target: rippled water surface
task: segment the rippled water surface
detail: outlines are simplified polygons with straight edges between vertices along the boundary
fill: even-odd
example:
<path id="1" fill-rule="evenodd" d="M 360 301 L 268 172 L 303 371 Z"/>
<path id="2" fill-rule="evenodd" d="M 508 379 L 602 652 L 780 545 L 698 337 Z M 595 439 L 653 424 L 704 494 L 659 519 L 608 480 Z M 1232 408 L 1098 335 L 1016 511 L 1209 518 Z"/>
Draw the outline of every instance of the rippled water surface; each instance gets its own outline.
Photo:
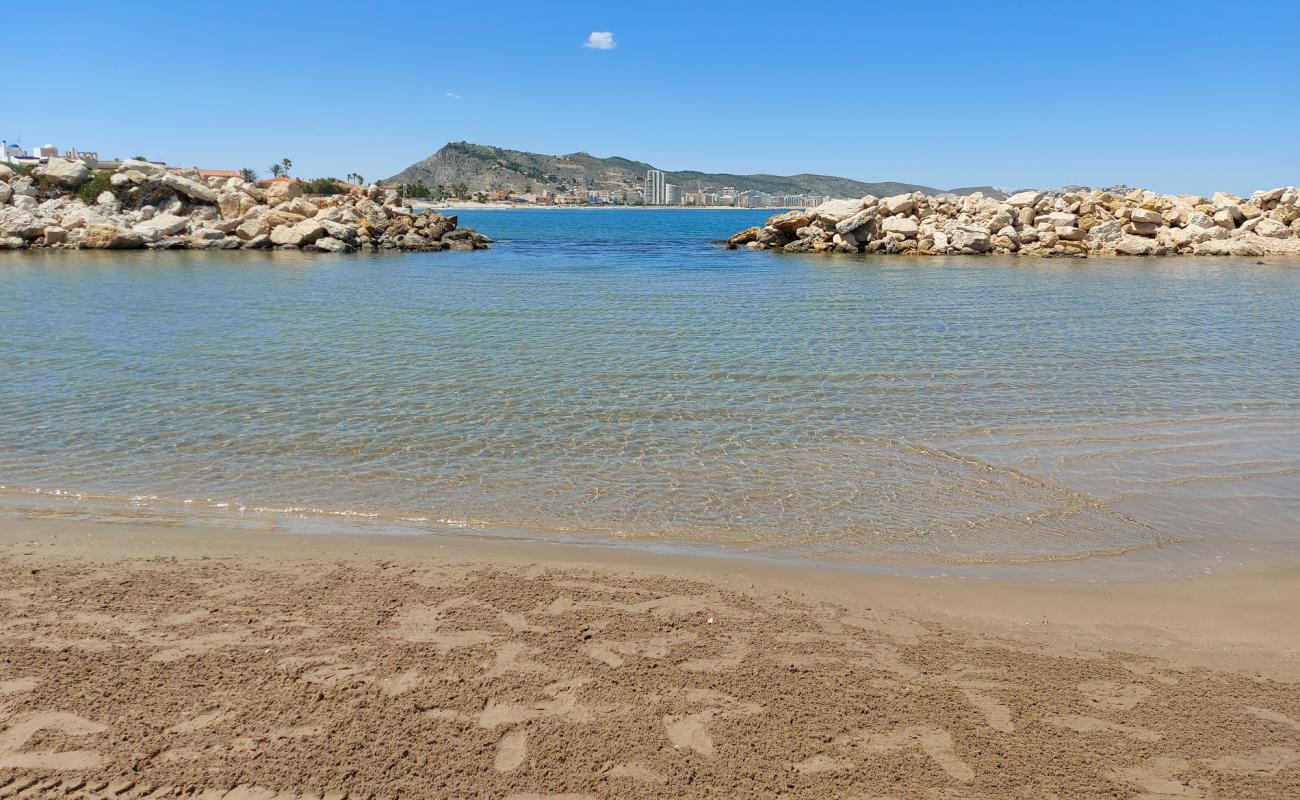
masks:
<path id="1" fill-rule="evenodd" d="M 1300 261 L 1197 259 L 1056 261 L 994 258 L 809 257 L 720 250 L 709 242 L 762 219 L 763 212 L 505 211 L 462 214 L 462 220 L 501 240 L 490 252 L 351 256 L 287 253 L 0 253 L 0 481 L 4 502 L 21 513 L 367 521 L 413 530 L 480 530 L 710 545 L 775 556 L 934 561 L 1018 561 L 1169 547 L 1178 542 L 1295 543 L 1300 530 Z"/>

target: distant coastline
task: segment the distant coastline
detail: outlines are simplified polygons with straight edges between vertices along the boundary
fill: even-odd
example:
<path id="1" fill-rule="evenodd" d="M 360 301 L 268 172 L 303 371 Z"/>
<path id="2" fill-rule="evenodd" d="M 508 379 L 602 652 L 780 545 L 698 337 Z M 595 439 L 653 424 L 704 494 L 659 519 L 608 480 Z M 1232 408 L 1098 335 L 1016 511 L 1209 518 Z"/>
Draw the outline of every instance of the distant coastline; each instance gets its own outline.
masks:
<path id="1" fill-rule="evenodd" d="M 702 206 L 657 206 L 610 204 L 581 204 L 569 205 L 547 204 L 527 204 L 500 202 L 479 203 L 474 201 L 442 202 L 423 202 L 417 198 L 407 200 L 414 209 L 445 211 L 488 210 L 537 210 L 541 211 L 588 210 L 657 211 L 757 211 L 776 212 L 790 210 L 789 206 L 753 207 L 741 207 L 726 205 Z"/>

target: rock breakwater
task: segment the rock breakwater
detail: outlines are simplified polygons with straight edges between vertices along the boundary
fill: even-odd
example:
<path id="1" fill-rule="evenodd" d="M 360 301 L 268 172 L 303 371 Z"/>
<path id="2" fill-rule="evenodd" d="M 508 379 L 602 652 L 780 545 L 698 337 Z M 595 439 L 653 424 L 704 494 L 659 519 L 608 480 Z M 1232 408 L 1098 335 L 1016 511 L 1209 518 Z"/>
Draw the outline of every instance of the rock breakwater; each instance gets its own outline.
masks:
<path id="1" fill-rule="evenodd" d="M 1289 187 L 1257 192 L 1247 198 L 1220 192 L 1209 198 L 1191 195 L 1164 195 L 1138 189 L 1122 194 L 1096 190 L 1056 192 L 1022 191 L 1000 201 L 978 193 L 959 198 L 913 194 L 830 201 L 814 208 L 790 211 L 770 217 L 764 225 L 745 229 L 727 240 L 728 248 L 773 249 L 797 253 L 820 252 L 934 255 L 998 253 L 1039 256 L 1156 255 L 1237 255 L 1300 254 L 1300 189 Z"/>
<path id="2" fill-rule="evenodd" d="M 398 191 L 358 186 L 336 195 L 306 196 L 296 181 L 276 181 L 264 186 L 235 177 L 205 177 L 197 170 L 174 170 L 152 162 L 129 160 L 112 172 L 93 172 L 82 162 L 52 157 L 47 164 L 25 173 L 0 164 L 0 249 L 55 248 L 112 249 L 296 249 L 335 252 L 386 249 L 428 251 L 448 249 L 469 250 L 486 248 L 492 239 L 458 224 L 457 218 L 430 210 L 414 211 Z"/>

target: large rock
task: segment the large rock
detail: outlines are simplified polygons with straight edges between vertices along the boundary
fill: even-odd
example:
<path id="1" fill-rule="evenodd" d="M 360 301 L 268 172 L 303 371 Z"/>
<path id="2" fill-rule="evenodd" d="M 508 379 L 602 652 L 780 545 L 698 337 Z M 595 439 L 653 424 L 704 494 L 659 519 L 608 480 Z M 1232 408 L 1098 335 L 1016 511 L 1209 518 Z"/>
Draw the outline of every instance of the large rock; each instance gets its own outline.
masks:
<path id="1" fill-rule="evenodd" d="M 123 161 L 119 168 L 119 172 L 127 173 L 130 178 L 129 172 L 134 172 L 146 177 L 157 177 L 162 175 L 168 171 L 165 166 L 142 160 L 134 159 Z"/>
<path id="2" fill-rule="evenodd" d="M 819 218 L 833 225 L 857 213 L 862 210 L 862 201 L 858 199 L 841 199 L 828 201 L 813 209 L 814 214 Z"/>
<path id="3" fill-rule="evenodd" d="M 50 157 L 47 163 L 35 170 L 58 185 L 75 188 L 83 183 L 89 178 L 90 170 L 83 162 L 59 157 Z"/>
<path id="4" fill-rule="evenodd" d="M 7 237 L 15 237 L 26 240 L 34 239 L 42 235 L 47 224 L 29 211 L 9 206 L 0 206 L 0 236 Z"/>
<path id="5" fill-rule="evenodd" d="M 1145 237 L 1128 234 L 1122 234 L 1114 244 L 1114 250 L 1117 254 L 1126 255 L 1153 255 L 1156 251 L 1159 245 L 1153 240 Z"/>
<path id="6" fill-rule="evenodd" d="M 1029 190 L 1016 193 L 1007 198 L 1004 202 L 1014 208 L 1033 208 L 1043 199 L 1044 193 L 1040 191 Z"/>
<path id="7" fill-rule="evenodd" d="M 794 210 L 774 216 L 767 221 L 766 226 L 779 232 L 792 234 L 800 228 L 805 227 L 815 220 L 816 215 L 806 210 Z M 363 203 L 358 203 L 358 210 L 362 212 L 368 222 L 373 222 L 370 216 L 364 213 L 368 210 Z M 387 218 L 380 209 L 380 219 L 386 222 Z"/>
<path id="8" fill-rule="evenodd" d="M 319 239 L 314 243 L 314 247 L 318 250 L 326 252 L 351 252 L 356 248 L 348 243 L 332 237 L 324 237 Z"/>
<path id="9" fill-rule="evenodd" d="M 1052 228 L 1066 226 L 1077 226 L 1078 220 L 1078 214 L 1063 212 L 1049 212 L 1047 214 L 1036 216 L 1034 221 L 1035 225 L 1041 225 L 1045 224 Z"/>
<path id="10" fill-rule="evenodd" d="M 272 207 L 292 199 L 302 196 L 302 189 L 296 181 L 274 181 L 263 190 L 265 202 Z"/>
<path id="11" fill-rule="evenodd" d="M 879 205 L 883 212 L 889 215 L 901 214 L 911 210 L 915 207 L 915 201 L 911 194 L 901 194 L 896 196 L 887 197 L 880 201 Z"/>
<path id="12" fill-rule="evenodd" d="M 1258 235 L 1273 238 L 1288 238 L 1292 235 L 1288 226 L 1274 219 L 1266 218 L 1260 218 L 1254 227 L 1253 232 Z"/>
<path id="13" fill-rule="evenodd" d="M 302 221 L 291 226 L 281 226 L 274 229 L 271 233 L 271 241 L 277 245 L 290 245 L 301 246 L 310 244 L 325 236 L 325 230 L 321 223 L 313 219 Z"/>
<path id="14" fill-rule="evenodd" d="M 354 226 L 344 223 L 328 219 L 316 218 L 325 230 L 327 236 L 349 243 L 355 243 L 357 234 L 357 230 Z M 749 229 L 761 233 L 763 228 L 757 227 Z"/>
<path id="15" fill-rule="evenodd" d="M 835 229 L 837 232 L 843 234 L 860 232 L 874 220 L 879 217 L 879 212 L 874 208 L 867 208 L 847 218 L 836 224 Z M 857 238 L 862 239 L 866 237 L 858 236 Z"/>
<path id="16" fill-rule="evenodd" d="M 1219 226 L 1227 230 L 1234 230 L 1237 226 L 1237 220 L 1243 217 L 1235 205 L 1231 209 L 1227 208 L 1221 208 L 1214 213 L 1213 220 Z"/>
<path id="17" fill-rule="evenodd" d="M 8 183 L 4 182 L 0 182 L 0 205 L 7 204 L 13 194 L 12 190 Z"/>
<path id="18" fill-rule="evenodd" d="M 92 224 L 85 227 L 82 242 L 82 247 L 98 249 L 131 249 L 143 247 L 145 240 L 142 234 L 112 225 L 106 224 Z"/>
<path id="19" fill-rule="evenodd" d="M 132 229 L 153 241 L 163 237 L 175 235 L 185 231 L 189 223 L 188 218 L 174 215 L 163 214 L 154 216 L 149 219 L 136 224 Z"/>
<path id="20" fill-rule="evenodd" d="M 1151 223 L 1159 225 L 1164 222 L 1164 216 L 1159 212 L 1144 208 L 1134 208 L 1130 213 L 1130 219 L 1136 223 Z"/>
<path id="21" fill-rule="evenodd" d="M 219 197 L 218 191 L 209 187 L 204 184 L 186 177 L 169 172 L 162 175 L 159 180 L 161 184 L 190 199 L 205 203 L 214 204 L 218 201 Z"/>
<path id="22" fill-rule="evenodd" d="M 312 202 L 304 197 L 297 197 L 275 206 L 274 210 L 297 214 L 305 219 L 315 217 L 320 209 Z"/>
<path id="23" fill-rule="evenodd" d="M 993 246 L 989 232 L 985 229 L 972 226 L 964 226 L 958 228 L 950 233 L 950 246 L 963 252 L 978 253 L 988 252 Z"/>
<path id="24" fill-rule="evenodd" d="M 302 215 L 296 214 L 289 212 L 276 209 L 272 209 L 265 214 L 265 218 L 269 226 L 273 228 L 280 226 L 297 224 L 306 218 Z"/>
<path id="25" fill-rule="evenodd" d="M 270 229 L 267 220 L 261 217 L 251 217 L 240 222 L 234 231 L 237 236 L 243 240 L 250 241 L 264 235 L 268 234 Z"/>
<path id="26" fill-rule="evenodd" d="M 919 224 L 916 219 L 904 216 L 895 216 L 884 219 L 881 225 L 882 232 L 887 233 L 895 233 L 903 235 L 905 237 L 914 237 L 919 231 Z"/>

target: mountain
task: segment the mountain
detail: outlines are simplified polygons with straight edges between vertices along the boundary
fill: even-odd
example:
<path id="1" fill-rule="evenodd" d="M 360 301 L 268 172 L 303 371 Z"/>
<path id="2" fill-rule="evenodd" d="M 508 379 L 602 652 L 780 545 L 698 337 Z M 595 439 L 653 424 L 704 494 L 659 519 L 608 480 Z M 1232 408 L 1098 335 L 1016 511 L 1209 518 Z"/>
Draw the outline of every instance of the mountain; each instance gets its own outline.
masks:
<path id="1" fill-rule="evenodd" d="M 590 191 L 619 192 L 643 187 L 647 170 L 656 169 L 650 164 L 619 157 L 600 158 L 584 152 L 552 156 L 455 141 L 386 180 L 390 183 L 423 183 L 430 187 L 465 184 L 471 193 L 499 189 L 511 192 L 541 192 L 547 189 L 558 194 Z M 864 182 L 840 177 L 809 174 L 782 176 L 764 174 L 746 175 L 692 171 L 665 171 L 665 182 L 677 185 L 682 192 L 731 187 L 740 191 L 757 191 L 777 195 L 826 195 L 834 197 L 886 196 L 915 191 L 937 194 L 942 190 L 915 184 L 895 182 Z M 997 197 L 1006 196 L 992 187 L 967 187 L 950 191 L 956 194 L 968 194 L 978 190 Z"/>

